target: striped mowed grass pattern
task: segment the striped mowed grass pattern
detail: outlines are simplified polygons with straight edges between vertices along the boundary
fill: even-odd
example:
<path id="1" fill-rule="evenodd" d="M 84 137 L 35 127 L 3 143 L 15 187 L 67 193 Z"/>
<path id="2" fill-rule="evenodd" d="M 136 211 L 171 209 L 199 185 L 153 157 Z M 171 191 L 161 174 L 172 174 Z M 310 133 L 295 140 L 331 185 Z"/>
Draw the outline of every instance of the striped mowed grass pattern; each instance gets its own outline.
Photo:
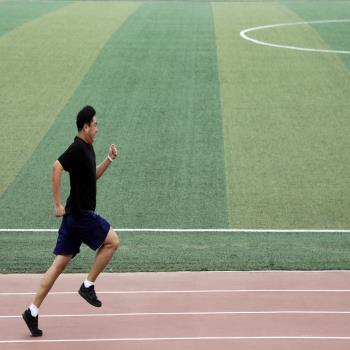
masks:
<path id="1" fill-rule="evenodd" d="M 256 45 L 243 40 L 237 35 L 242 29 L 264 24 L 300 22 L 304 19 L 283 5 L 275 4 L 228 4 L 214 3 L 214 9 L 218 52 L 225 140 L 226 174 L 228 190 L 230 222 L 233 227 L 268 228 L 274 227 L 285 228 L 345 228 L 349 226 L 348 212 L 349 206 L 349 165 L 348 158 L 349 140 L 347 136 L 349 122 L 346 110 L 349 105 L 350 88 L 348 82 L 349 73 L 342 60 L 335 54 L 314 54 L 278 49 Z M 330 48 L 324 38 L 312 27 L 306 25 L 254 32 L 254 37 L 268 42 L 314 48 Z"/>
<path id="2" fill-rule="evenodd" d="M 25 225 L 45 227 L 55 225 L 55 221 L 51 216 L 51 203 L 49 166 L 71 141 L 74 135 L 74 116 L 82 104 L 90 103 L 96 107 L 100 117 L 100 136 L 95 145 L 97 159 L 103 157 L 110 142 L 117 142 L 120 148 L 120 159 L 99 185 L 98 210 L 120 226 L 196 227 L 227 226 L 222 128 L 221 121 L 219 87 L 216 62 L 215 37 L 210 3 L 184 3 L 144 4 L 133 13 L 119 30 L 115 31 L 74 93 L 21 172 L 2 197 L 3 208 L 2 225 L 9 226 L 13 216 L 22 215 Z M 39 210 L 37 205 L 30 205 L 33 201 L 47 204 Z M 43 190 L 34 190 L 39 177 Z"/>
<path id="3" fill-rule="evenodd" d="M 0 35 L 4 35 L 5 33 L 15 29 L 28 22 L 58 9 L 66 5 L 70 2 L 42 2 L 15 1 L 1 0 L 0 3 L 1 12 L 0 31 Z"/>
<path id="4" fill-rule="evenodd" d="M 350 10 L 348 2 L 346 1 L 328 2 L 321 2 L 316 6 L 312 6 L 312 3 L 306 1 L 301 3 L 291 2 L 288 3 L 288 8 L 306 21 L 321 20 L 327 19 L 331 20 L 350 19 Z M 350 27 L 348 23 L 344 22 L 343 23 L 339 23 L 334 26 L 334 23 L 310 24 L 312 26 L 329 46 L 331 48 L 339 50 L 349 50 L 349 43 L 348 39 L 350 34 Z M 338 55 L 338 58 L 342 59 L 348 68 L 350 64 L 350 55 Z"/>
<path id="5" fill-rule="evenodd" d="M 98 211 L 116 227 L 213 228 L 237 227 L 248 228 L 349 228 L 348 131 L 349 59 L 333 54 L 313 54 L 258 46 L 241 39 L 239 33 L 242 29 L 267 24 L 345 17 L 350 6 L 343 2 L 321 3 L 314 12 L 308 2 L 100 2 L 46 3 L 46 9 L 33 8 L 30 15 L 23 2 L 23 15 L 3 29 L 0 36 L 1 74 L 0 94 L 4 110 L 1 129 L 3 170 L 0 176 L 0 228 L 56 228 L 60 221 L 53 217 L 50 184 L 51 164 L 72 140 L 75 134 L 74 118 L 81 105 L 92 104 L 97 108 L 100 132 L 94 144 L 98 161 L 103 158 L 110 143 L 117 142 L 121 156 L 98 184 Z M 281 237 L 277 235 L 236 235 L 234 239 L 219 235 L 204 234 L 197 239 L 195 234 L 169 235 L 161 241 L 157 234 L 123 234 L 123 245 L 118 270 L 167 268 L 166 251 L 171 254 L 172 269 L 297 268 L 308 267 L 305 248 L 313 257 L 317 268 L 350 266 L 346 256 L 347 238 L 342 235 L 302 236 Z M 265 41 L 321 48 L 347 49 L 343 33 L 349 29 L 343 24 L 321 26 L 311 25 L 256 32 L 255 37 Z M 34 236 L 16 235 L 20 245 L 43 243 L 42 250 L 49 254 L 55 237 L 39 234 Z M 142 265 L 149 254 L 147 243 L 155 246 L 151 265 Z M 7 2 L 0 4 L 0 16 L 10 12 Z M 67 197 L 68 179 L 66 175 L 63 180 L 63 197 Z M 290 252 L 289 247 L 297 238 L 300 245 Z M 6 243 L 10 234 L 2 234 Z M 18 266 L 16 256 L 11 261 Z"/>
<path id="6" fill-rule="evenodd" d="M 312 55 L 255 46 L 242 40 L 237 34 L 242 28 L 264 23 L 301 21 L 304 11 L 308 20 L 312 20 L 309 5 L 265 3 L 144 3 L 102 3 L 46 4 L 47 15 L 34 1 L 31 12 L 24 11 L 29 22 L 25 24 L 22 16 L 18 17 L 18 29 L 3 33 L 0 43 L 2 50 L 4 114 L 12 117 L 4 119 L 2 163 L 12 162 L 3 168 L 1 185 L 2 227 L 13 227 L 13 216 L 22 215 L 24 227 L 53 227 L 56 223 L 50 216 L 49 165 L 71 140 L 74 134 L 73 116 L 84 103 L 94 104 L 100 113 L 101 135 L 96 144 L 97 156 L 104 156 L 106 142 L 119 142 L 121 157 L 119 164 L 99 186 L 99 209 L 122 227 L 213 227 L 292 228 L 346 228 L 348 224 L 347 214 L 347 191 L 346 114 L 348 91 L 346 80 L 347 69 L 337 55 Z M 317 31 L 308 26 L 254 34 L 267 40 L 321 47 L 338 44 L 333 35 L 331 44 L 322 37 L 330 31 Z M 337 12 L 333 8 L 332 19 L 349 7 L 342 4 Z M 7 5 L 2 9 L 10 14 L 14 11 Z M 31 21 L 34 13 L 41 16 Z"/>
<path id="7" fill-rule="evenodd" d="M 0 91 L 3 119 L 3 127 L 0 131 L 0 137 L 4 151 L 0 153 L 0 163 L 5 164 L 0 175 L 0 194 L 4 192 L 30 158 L 33 152 L 78 86 L 84 76 L 90 68 L 99 52 L 111 35 L 123 21 L 138 5 L 134 4 L 123 3 L 117 7 L 113 4 L 88 3 L 83 6 L 77 3 L 73 3 L 46 14 L 24 24 L 15 29 L 4 34 L 0 39 L 0 53 L 1 57 L 0 74 L 1 78 Z M 6 10 L 0 14 L 6 18 Z M 42 170 L 47 167 L 43 164 Z"/>

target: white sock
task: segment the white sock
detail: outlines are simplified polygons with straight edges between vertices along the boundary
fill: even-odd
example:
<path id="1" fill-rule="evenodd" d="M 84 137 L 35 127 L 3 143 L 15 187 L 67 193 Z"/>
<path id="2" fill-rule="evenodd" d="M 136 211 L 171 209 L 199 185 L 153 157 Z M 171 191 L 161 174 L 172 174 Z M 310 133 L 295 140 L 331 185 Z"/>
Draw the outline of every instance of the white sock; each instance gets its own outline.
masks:
<path id="1" fill-rule="evenodd" d="M 89 288 L 90 286 L 94 285 L 94 283 L 86 279 L 84 282 L 84 284 L 85 288 Z"/>
<path id="2" fill-rule="evenodd" d="M 39 308 L 36 305 L 32 304 L 29 307 L 30 311 L 32 316 L 34 317 L 38 316 L 39 312 Z"/>

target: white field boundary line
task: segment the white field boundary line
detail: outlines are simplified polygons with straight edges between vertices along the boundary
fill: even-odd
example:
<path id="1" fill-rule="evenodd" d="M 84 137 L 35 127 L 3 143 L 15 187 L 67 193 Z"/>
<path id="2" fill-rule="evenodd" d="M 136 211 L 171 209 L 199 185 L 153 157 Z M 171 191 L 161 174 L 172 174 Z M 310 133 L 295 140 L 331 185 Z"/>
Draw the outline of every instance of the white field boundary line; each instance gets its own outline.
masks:
<path id="1" fill-rule="evenodd" d="M 98 291 L 98 294 L 174 294 L 181 293 L 185 294 L 196 293 L 349 293 L 350 289 L 219 289 L 217 290 L 147 290 L 131 291 L 133 290 L 125 291 Z M 18 296 L 35 295 L 35 292 L 1 292 L 0 296 Z M 49 295 L 51 296 L 56 295 L 74 295 L 78 293 L 77 291 L 60 291 L 62 292 L 50 292 Z"/>
<path id="2" fill-rule="evenodd" d="M 350 50 L 341 50 L 321 49 L 300 47 L 285 45 L 275 44 L 255 39 L 247 35 L 247 33 L 259 30 L 290 26 L 301 25 L 314 24 L 333 23 L 337 23 L 350 22 L 350 19 L 337 19 L 335 20 L 326 20 L 310 21 L 287 23 L 283 23 L 268 25 L 249 28 L 241 31 L 240 34 L 241 37 L 246 40 L 257 44 L 271 47 L 288 49 L 307 52 L 335 53 L 340 54 L 350 54 Z"/>
<path id="3" fill-rule="evenodd" d="M 301 311 L 297 310 L 293 311 L 289 310 L 284 311 L 283 310 L 279 311 L 214 311 L 192 312 L 148 312 L 124 313 L 84 314 L 40 314 L 40 318 L 57 318 L 100 317 L 124 317 L 147 316 L 206 316 L 211 315 L 215 316 L 222 315 L 231 315 L 235 316 L 244 315 L 350 315 L 350 311 Z M 0 315 L 0 319 L 19 318 L 23 317 L 19 315 Z"/>
<path id="4" fill-rule="evenodd" d="M 155 228 L 114 228 L 114 231 L 121 232 L 154 232 L 167 233 L 165 232 L 174 233 L 189 233 L 193 232 L 202 233 L 208 232 L 223 233 L 350 233 L 350 229 L 260 229 L 238 228 L 223 228 L 201 229 L 197 228 L 191 229 L 187 229 L 175 228 L 171 229 Z M 27 233 L 36 232 L 57 232 L 59 229 L 52 229 L 46 228 L 42 229 L 38 228 L 0 228 L 0 232 L 29 232 Z"/>
<path id="5" fill-rule="evenodd" d="M 19 343 L 58 343 L 81 342 L 137 342 L 170 341 L 204 341 L 233 340 L 231 341 L 240 340 L 302 340 L 335 341 L 344 340 L 349 341 L 350 337 L 348 336 L 305 336 L 250 336 L 252 337 L 244 336 L 220 336 L 222 337 L 214 336 L 208 336 L 206 337 L 173 337 L 133 338 L 105 338 L 97 339 L 99 338 L 81 339 L 53 339 L 37 340 L 33 339 L 21 340 L 1 340 L 0 344 Z"/>

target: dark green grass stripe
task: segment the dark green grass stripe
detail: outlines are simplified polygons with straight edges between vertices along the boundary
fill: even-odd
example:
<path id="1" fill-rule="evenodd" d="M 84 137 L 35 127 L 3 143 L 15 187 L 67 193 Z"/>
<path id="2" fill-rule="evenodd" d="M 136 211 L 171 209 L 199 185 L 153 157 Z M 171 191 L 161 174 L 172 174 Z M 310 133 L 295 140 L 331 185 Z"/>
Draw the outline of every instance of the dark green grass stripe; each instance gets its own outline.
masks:
<path id="1" fill-rule="evenodd" d="M 115 142 L 119 145 L 120 157 L 98 184 L 98 210 L 117 227 L 227 227 L 222 130 L 219 97 L 215 41 L 210 3 L 156 3 L 142 5 L 112 37 L 71 100 L 61 114 L 22 172 L 1 199 L 2 210 L 1 227 L 57 227 L 58 221 L 52 218 L 52 202 L 50 190 L 50 165 L 71 141 L 75 133 L 74 116 L 82 105 L 89 103 L 97 108 L 100 131 L 95 146 L 97 157 L 100 161 L 106 154 L 108 143 Z"/>
<path id="2" fill-rule="evenodd" d="M 29 1 L 7 1 L 3 2 L 0 2 L 0 36 L 13 29 L 26 23 L 36 18 L 67 5 L 71 2 L 70 1 L 60 2 L 47 2 L 39 1 L 41 2 Z"/>
<path id="3" fill-rule="evenodd" d="M 107 268 L 106 272 L 157 271 L 174 271 L 189 270 L 193 271 L 208 270 L 300 270 L 350 269 L 350 234 L 316 234 L 312 233 L 304 234 L 263 234 L 259 233 L 241 234 L 209 233 L 164 234 L 154 233 L 124 233 L 120 234 L 122 245 Z M 56 239 L 56 233 L 37 233 L 33 234 L 23 233 L 0 233 L 0 245 L 2 249 L 0 257 L 0 273 L 45 272 L 52 260 L 52 248 Z M 94 258 L 94 253 L 83 245 L 81 252 L 68 267 L 66 272 L 87 272 Z"/>

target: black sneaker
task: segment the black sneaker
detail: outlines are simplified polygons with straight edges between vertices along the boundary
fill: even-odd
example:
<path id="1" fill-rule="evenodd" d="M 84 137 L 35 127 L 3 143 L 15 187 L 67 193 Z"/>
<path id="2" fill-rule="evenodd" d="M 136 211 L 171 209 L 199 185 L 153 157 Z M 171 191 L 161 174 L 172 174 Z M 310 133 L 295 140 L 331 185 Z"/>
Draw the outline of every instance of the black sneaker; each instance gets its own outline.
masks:
<path id="1" fill-rule="evenodd" d="M 91 287 L 86 288 L 83 283 L 80 288 L 79 291 L 80 296 L 84 298 L 87 302 L 96 307 L 101 307 L 102 305 L 101 301 L 97 299 L 97 297 L 94 289 L 94 285 L 90 286 Z"/>
<path id="2" fill-rule="evenodd" d="M 23 318 L 33 337 L 39 337 L 43 335 L 43 331 L 38 328 L 38 316 L 34 317 L 32 316 L 29 307 L 22 315 Z"/>

